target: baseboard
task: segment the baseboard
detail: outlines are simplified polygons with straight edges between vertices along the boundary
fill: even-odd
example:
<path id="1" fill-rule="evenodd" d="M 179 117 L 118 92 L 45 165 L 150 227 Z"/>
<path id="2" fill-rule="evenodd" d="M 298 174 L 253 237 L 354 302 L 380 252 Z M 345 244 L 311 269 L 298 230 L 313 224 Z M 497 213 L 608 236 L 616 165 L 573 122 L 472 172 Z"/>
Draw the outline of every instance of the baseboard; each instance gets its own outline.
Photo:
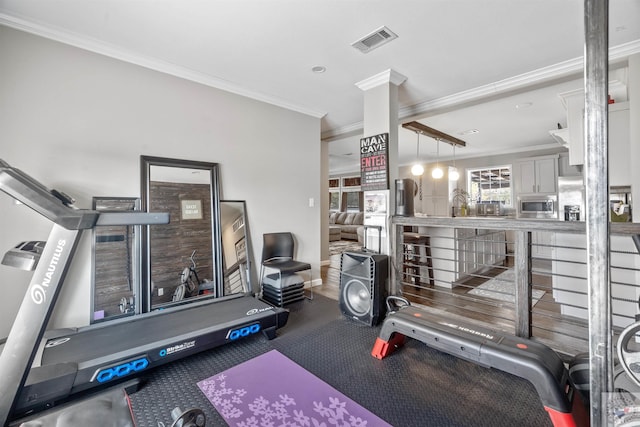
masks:
<path id="1" fill-rule="evenodd" d="M 311 283 L 311 287 L 314 287 L 323 285 L 323 282 L 321 278 L 316 278 L 318 279 L 313 279 Z M 305 281 L 304 286 L 306 288 L 310 287 L 309 286 L 309 281 Z"/>

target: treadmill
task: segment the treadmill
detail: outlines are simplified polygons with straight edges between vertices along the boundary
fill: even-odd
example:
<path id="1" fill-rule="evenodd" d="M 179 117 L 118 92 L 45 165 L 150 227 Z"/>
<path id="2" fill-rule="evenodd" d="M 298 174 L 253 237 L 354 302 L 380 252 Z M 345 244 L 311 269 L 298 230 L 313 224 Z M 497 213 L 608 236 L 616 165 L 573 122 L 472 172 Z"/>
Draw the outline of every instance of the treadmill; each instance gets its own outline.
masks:
<path id="1" fill-rule="evenodd" d="M 101 225 L 140 225 L 169 223 L 169 215 L 165 213 L 123 212 L 101 212 L 74 208 L 72 199 L 63 193 L 48 189 L 30 176 L 0 159 L 0 190 L 51 220 L 54 224 L 46 243 L 36 242 L 21 243 L 5 257 L 4 263 L 18 267 L 36 267 L 32 279 L 8 337 L 0 346 L 0 424 L 5 425 L 11 420 L 47 408 L 89 392 L 98 390 L 128 379 L 157 366 L 261 332 L 269 339 L 274 339 L 277 328 L 286 325 L 289 311 L 268 304 L 249 294 L 240 294 L 197 302 L 76 329 L 45 331 L 82 231 Z"/>

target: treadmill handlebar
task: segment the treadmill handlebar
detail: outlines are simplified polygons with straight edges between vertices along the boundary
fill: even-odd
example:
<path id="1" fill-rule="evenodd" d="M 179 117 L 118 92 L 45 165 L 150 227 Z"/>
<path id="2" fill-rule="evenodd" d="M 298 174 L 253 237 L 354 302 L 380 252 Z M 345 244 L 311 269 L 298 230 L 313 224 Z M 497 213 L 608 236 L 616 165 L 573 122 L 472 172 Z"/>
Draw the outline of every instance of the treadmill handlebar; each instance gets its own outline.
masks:
<path id="1" fill-rule="evenodd" d="M 101 213 L 97 211 L 80 209 L 65 205 L 61 199 L 57 197 L 45 186 L 27 174 L 18 169 L 12 167 L 0 158 L 0 190 L 57 224 L 69 230 L 90 229 L 97 225 L 128 225 L 165 224 L 169 222 L 169 215 L 165 213 L 146 213 L 142 212 L 112 213 Z"/>
<path id="2" fill-rule="evenodd" d="M 99 217 L 96 224 L 98 226 L 129 225 L 143 225 L 168 224 L 170 219 L 169 213 L 157 213 L 135 212 L 108 212 L 104 213 L 99 213 Z"/>

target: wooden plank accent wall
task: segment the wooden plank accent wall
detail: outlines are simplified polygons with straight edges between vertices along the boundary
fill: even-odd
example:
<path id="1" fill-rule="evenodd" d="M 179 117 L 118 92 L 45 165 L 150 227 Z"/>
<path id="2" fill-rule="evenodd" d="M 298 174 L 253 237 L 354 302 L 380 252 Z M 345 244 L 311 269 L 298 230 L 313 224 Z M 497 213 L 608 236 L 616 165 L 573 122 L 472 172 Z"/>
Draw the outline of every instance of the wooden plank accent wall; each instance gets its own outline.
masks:
<path id="1" fill-rule="evenodd" d="M 210 186 L 205 184 L 175 183 L 152 181 L 150 185 L 150 211 L 170 213 L 170 223 L 166 225 L 155 225 L 150 227 L 150 243 L 151 279 L 154 283 L 155 291 L 151 300 L 153 305 L 172 301 L 173 292 L 180 283 L 180 275 L 184 268 L 191 266 L 190 255 L 196 249 L 195 257 L 197 265 L 197 272 L 200 280 L 213 280 L 213 257 L 211 219 L 211 201 Z M 181 200 L 200 200 L 202 207 L 202 219 L 182 219 L 181 208 Z M 157 290 L 163 287 L 164 295 L 158 296 Z"/>
<path id="2" fill-rule="evenodd" d="M 135 258 L 133 252 L 135 226 L 99 226 L 94 229 L 94 311 L 104 310 L 104 318 L 121 314 L 119 304 L 123 297 L 128 299 L 134 295 L 133 263 Z M 102 211 L 134 211 L 136 207 L 136 200 L 129 198 L 117 199 L 98 198 L 95 202 L 95 209 Z"/>
<path id="3" fill-rule="evenodd" d="M 121 299 L 133 296 L 133 279 L 131 262 L 134 232 L 134 227 L 120 226 L 106 226 L 95 228 L 95 277 L 94 306 L 95 310 L 104 310 L 104 316 L 106 317 L 120 314 L 119 304 Z"/>

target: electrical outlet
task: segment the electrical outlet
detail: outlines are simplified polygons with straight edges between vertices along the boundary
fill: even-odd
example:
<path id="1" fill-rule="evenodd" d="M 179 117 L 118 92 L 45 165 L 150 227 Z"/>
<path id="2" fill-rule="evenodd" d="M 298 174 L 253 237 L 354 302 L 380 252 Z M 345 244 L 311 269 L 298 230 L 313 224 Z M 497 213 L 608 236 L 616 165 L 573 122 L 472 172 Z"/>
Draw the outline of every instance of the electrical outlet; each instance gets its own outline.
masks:
<path id="1" fill-rule="evenodd" d="M 162 288 L 158 288 L 158 296 L 163 296 L 164 293 L 164 289 Z"/>

